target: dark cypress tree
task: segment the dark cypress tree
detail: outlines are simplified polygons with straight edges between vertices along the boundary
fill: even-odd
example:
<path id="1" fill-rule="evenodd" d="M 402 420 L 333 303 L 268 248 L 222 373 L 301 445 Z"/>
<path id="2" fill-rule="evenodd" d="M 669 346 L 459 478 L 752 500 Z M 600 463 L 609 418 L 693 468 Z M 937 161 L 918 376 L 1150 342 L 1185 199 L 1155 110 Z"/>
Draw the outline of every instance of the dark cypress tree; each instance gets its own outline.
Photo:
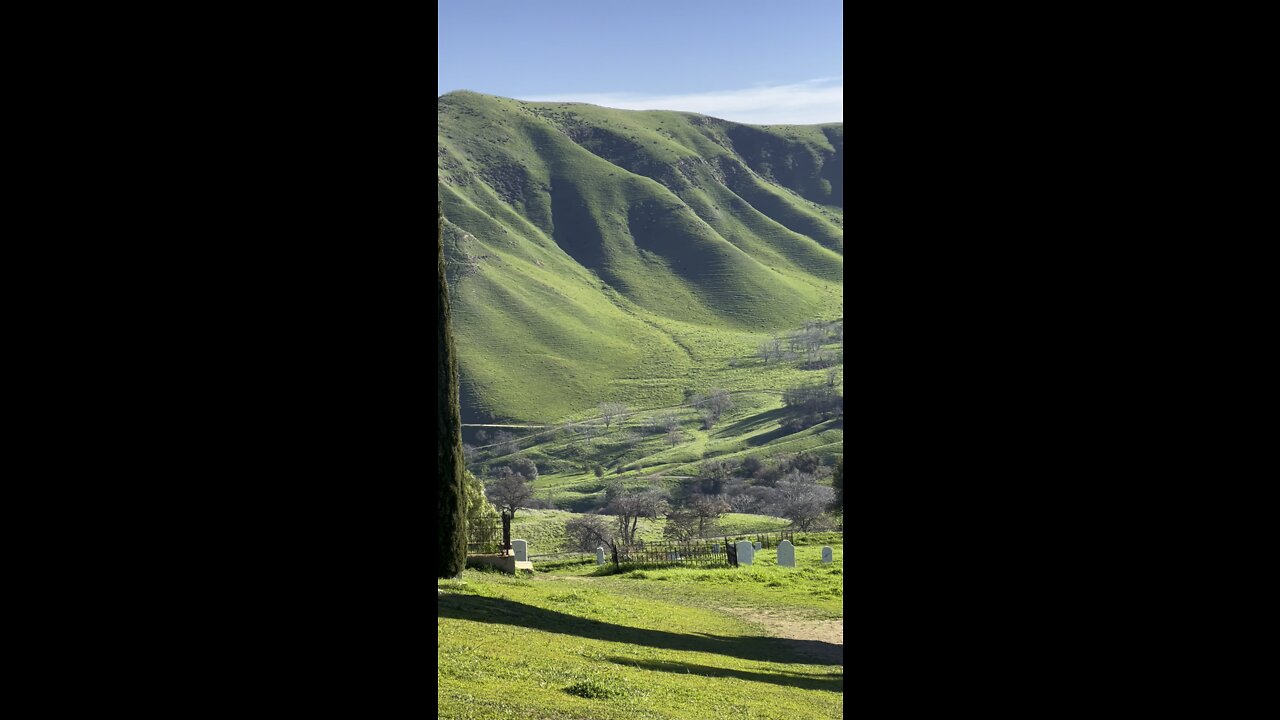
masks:
<path id="1" fill-rule="evenodd" d="M 449 297 L 446 278 L 442 230 L 442 211 L 438 203 L 437 243 L 438 267 L 438 322 L 437 326 L 438 366 L 438 392 L 437 415 L 438 437 L 438 544 L 437 577 L 456 577 L 465 566 L 464 465 L 462 457 L 457 363 L 451 334 Z"/>

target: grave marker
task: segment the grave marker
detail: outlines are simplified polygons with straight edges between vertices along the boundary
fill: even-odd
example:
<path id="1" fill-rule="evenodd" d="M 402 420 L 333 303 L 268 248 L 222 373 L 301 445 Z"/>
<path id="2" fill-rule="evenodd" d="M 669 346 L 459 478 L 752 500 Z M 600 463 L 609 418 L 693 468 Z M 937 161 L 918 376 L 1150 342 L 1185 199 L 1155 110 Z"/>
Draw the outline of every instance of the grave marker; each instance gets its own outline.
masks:
<path id="1" fill-rule="evenodd" d="M 515 555 L 516 562 L 524 562 L 528 560 L 527 551 L 527 541 L 522 539 L 518 539 L 511 541 Z"/>
<path id="2" fill-rule="evenodd" d="M 597 547 L 596 554 L 596 559 L 597 565 L 603 565 L 605 562 L 605 553 L 604 548 L 601 546 Z"/>
<path id="3" fill-rule="evenodd" d="M 737 558 L 739 565 L 749 565 L 753 564 L 754 552 L 753 544 L 744 540 L 736 542 Z"/>
<path id="4" fill-rule="evenodd" d="M 777 565 L 781 567 L 796 567 L 795 554 L 795 549 L 791 542 L 787 540 L 782 540 L 777 547 Z"/>
<path id="5" fill-rule="evenodd" d="M 822 563 L 827 564 L 832 563 L 833 552 L 832 548 L 828 546 L 824 546 L 822 549 Z"/>

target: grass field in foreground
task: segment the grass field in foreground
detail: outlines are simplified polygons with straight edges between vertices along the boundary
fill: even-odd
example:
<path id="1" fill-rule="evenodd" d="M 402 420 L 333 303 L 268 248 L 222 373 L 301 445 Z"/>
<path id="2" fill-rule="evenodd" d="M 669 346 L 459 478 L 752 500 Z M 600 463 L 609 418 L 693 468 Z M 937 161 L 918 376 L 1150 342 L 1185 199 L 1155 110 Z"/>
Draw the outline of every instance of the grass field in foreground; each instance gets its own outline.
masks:
<path id="1" fill-rule="evenodd" d="M 671 569 L 638 571 L 605 576 L 553 573 L 521 578 L 466 570 L 461 581 L 439 581 L 438 618 L 438 714 L 439 718 L 674 719 L 700 720 L 722 717 L 787 720 L 841 717 L 843 706 L 843 666 L 816 663 L 804 643 L 773 636 L 760 625 L 718 608 L 737 603 L 803 618 L 842 618 L 843 569 L 838 545 L 835 565 L 819 566 L 815 546 L 798 546 L 799 569 L 777 568 L 770 551 L 759 552 L 757 566 L 718 570 Z"/>

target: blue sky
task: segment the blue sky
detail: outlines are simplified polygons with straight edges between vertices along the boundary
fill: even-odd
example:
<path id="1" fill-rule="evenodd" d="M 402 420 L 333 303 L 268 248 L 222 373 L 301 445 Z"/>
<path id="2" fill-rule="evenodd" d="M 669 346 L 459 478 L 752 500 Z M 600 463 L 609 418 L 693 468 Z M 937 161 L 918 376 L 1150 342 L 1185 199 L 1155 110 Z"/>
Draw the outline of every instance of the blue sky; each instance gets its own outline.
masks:
<path id="1" fill-rule="evenodd" d="M 740 122 L 762 124 L 804 124 L 843 121 L 843 8 L 839 0 L 438 0 L 438 95 L 461 89 L 526 100 L 579 101 L 626 109 L 664 109 L 697 112 Z"/>

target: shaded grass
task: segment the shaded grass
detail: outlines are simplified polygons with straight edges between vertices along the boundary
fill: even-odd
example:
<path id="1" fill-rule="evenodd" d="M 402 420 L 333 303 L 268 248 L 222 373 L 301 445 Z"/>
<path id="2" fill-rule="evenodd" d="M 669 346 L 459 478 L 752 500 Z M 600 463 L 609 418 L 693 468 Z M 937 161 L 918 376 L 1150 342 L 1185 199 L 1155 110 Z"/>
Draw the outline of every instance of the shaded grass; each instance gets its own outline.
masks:
<path id="1" fill-rule="evenodd" d="M 838 665 L 814 664 L 804 643 L 768 637 L 750 623 L 714 609 L 717 604 L 705 604 L 684 585 L 617 578 L 590 578 L 568 581 L 555 576 L 517 577 L 484 574 L 466 570 L 462 582 L 438 581 L 446 593 L 438 599 L 437 712 L 440 718 L 592 718 L 596 719 L 746 717 L 771 718 L 836 718 L 843 710 L 843 669 Z M 636 585 L 662 586 L 663 597 L 648 597 L 633 591 Z M 751 573 L 741 573 L 740 590 L 758 582 Z M 811 583 L 810 579 L 795 575 L 796 583 Z M 798 612 L 808 611 L 802 606 L 784 605 Z"/>

